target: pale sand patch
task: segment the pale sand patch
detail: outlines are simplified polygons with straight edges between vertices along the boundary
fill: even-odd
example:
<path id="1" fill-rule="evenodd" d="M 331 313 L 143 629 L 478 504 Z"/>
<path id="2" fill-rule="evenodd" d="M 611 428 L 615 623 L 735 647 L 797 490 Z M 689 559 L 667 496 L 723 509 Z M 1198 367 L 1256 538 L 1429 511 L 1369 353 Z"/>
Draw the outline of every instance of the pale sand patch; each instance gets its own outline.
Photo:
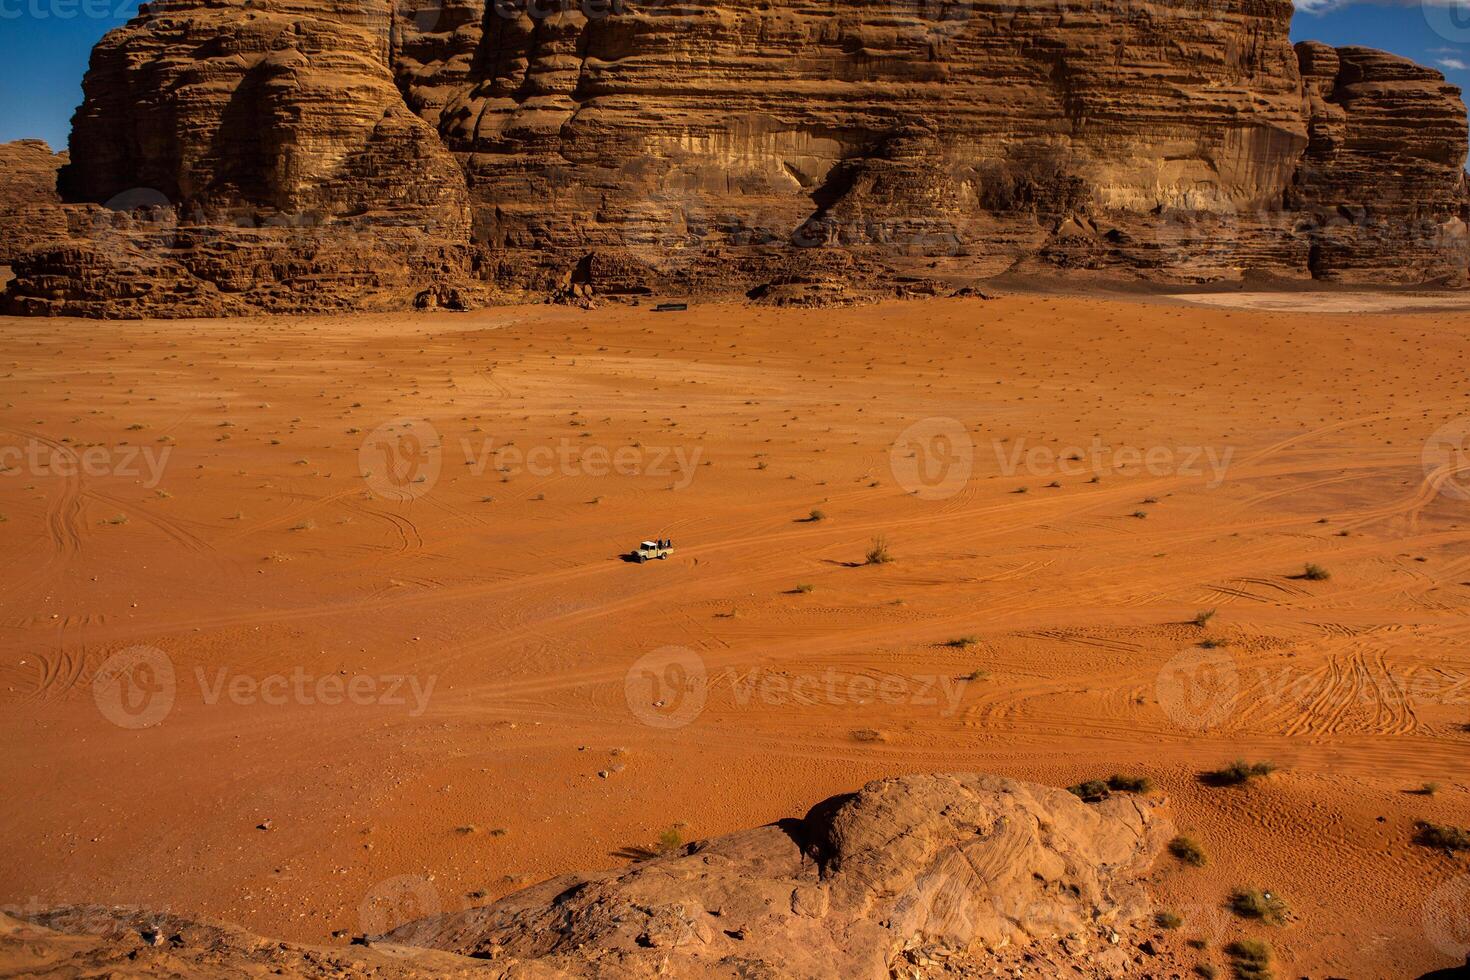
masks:
<path id="1" fill-rule="evenodd" d="M 1173 294 L 1169 298 L 1193 304 L 1238 309 L 1298 313 L 1343 314 L 1369 313 L 1424 312 L 1443 310 L 1470 310 L 1470 293 L 1438 293 L 1416 294 L 1385 292 L 1320 292 L 1241 292 Z"/>

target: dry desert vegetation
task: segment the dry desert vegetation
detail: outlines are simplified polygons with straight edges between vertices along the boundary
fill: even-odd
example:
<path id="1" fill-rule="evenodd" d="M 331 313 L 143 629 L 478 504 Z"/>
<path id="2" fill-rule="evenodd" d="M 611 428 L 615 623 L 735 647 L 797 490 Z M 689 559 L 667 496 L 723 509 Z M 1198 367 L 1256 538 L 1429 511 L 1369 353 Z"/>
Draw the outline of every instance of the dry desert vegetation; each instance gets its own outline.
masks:
<path id="1" fill-rule="evenodd" d="M 1470 405 L 1465 312 L 1306 312 L 1024 294 L 812 311 L 697 304 L 684 313 L 526 306 L 473 313 L 119 323 L 6 319 L 0 337 L 4 594 L 0 778 L 13 789 L 0 805 L 0 892 L 14 910 L 96 902 L 227 923 L 294 943 L 337 947 L 426 915 L 461 913 L 554 875 L 684 857 L 690 843 L 773 822 L 883 776 L 976 771 L 1064 788 L 1100 807 L 1135 804 L 1173 827 L 1138 871 L 1152 920 L 1122 940 L 1139 975 L 1403 977 L 1458 965 L 1470 943 L 1470 782 L 1470 460 L 1462 440 Z M 673 542 L 667 561 L 625 560 L 641 539 Z M 934 976 L 942 961 L 912 955 L 901 976 Z"/>

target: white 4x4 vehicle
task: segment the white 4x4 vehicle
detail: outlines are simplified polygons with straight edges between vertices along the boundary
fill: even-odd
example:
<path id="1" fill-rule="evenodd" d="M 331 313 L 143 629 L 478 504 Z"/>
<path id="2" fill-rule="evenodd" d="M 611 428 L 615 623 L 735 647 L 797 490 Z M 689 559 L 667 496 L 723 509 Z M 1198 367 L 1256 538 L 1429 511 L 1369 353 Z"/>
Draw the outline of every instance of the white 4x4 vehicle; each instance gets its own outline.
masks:
<path id="1" fill-rule="evenodd" d="M 651 541 L 643 541 L 633 553 L 634 559 L 640 563 L 653 559 L 667 559 L 673 550 L 672 541 L 667 539 L 660 539 Z"/>

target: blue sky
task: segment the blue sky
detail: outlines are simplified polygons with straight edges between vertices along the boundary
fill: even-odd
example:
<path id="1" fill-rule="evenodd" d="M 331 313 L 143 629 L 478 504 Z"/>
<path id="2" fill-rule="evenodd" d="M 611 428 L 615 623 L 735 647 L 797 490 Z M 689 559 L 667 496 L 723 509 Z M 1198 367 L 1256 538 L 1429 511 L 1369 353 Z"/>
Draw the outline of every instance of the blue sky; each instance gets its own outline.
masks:
<path id="1" fill-rule="evenodd" d="M 65 144 L 71 115 L 81 98 L 80 83 L 91 47 L 106 31 L 123 22 L 136 10 L 136 0 L 0 0 L 0 142 L 29 137 L 44 138 L 58 148 Z M 1358 44 L 1385 49 L 1440 68 L 1453 83 L 1470 88 L 1470 0 L 1425 0 L 1421 2 L 1342 2 L 1338 0 L 1299 0 L 1293 27 L 1294 39 L 1317 39 L 1337 45 Z"/>

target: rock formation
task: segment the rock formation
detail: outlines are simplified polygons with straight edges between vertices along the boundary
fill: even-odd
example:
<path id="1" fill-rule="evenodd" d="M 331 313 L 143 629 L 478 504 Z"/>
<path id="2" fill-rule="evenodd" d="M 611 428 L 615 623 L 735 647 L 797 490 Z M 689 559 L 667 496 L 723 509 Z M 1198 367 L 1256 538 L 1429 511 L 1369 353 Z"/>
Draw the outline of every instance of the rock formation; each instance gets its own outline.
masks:
<path id="1" fill-rule="evenodd" d="M 1182 975 L 1184 963 L 1170 958 L 1167 939 L 1153 928 L 1141 882 L 1171 830 L 1149 801 L 1124 796 L 1091 806 L 1062 790 L 980 775 L 956 774 L 878 780 L 854 794 L 824 802 L 805 817 L 694 844 L 617 870 L 556 878 L 484 907 L 411 922 L 348 949 L 325 950 L 269 943 L 235 930 L 170 917 L 77 908 L 34 913 L 0 931 L 0 963 L 47 963 L 58 977 L 157 966 L 193 976 L 244 972 L 247 965 L 307 976 L 635 977 L 870 978 L 977 975 L 1026 963 L 1028 975 Z"/>
<path id="2" fill-rule="evenodd" d="M 1379 51 L 1289 43 L 1289 0 L 1128 0 L 1103 5 L 1092 0 L 777 0 L 754 7 L 701 0 L 230 0 L 158 0 L 95 49 L 61 187 L 68 201 L 147 207 L 92 236 L 19 262 L 8 304 L 21 312 L 126 315 L 370 307 L 515 296 L 749 292 L 781 301 L 840 301 L 853 289 L 929 293 L 1009 270 L 1087 269 L 1173 281 L 1239 278 L 1247 270 L 1344 281 L 1464 283 L 1467 265 L 1464 103 L 1439 74 Z"/>
<path id="3" fill-rule="evenodd" d="M 57 192 L 57 172 L 67 161 L 67 153 L 54 154 L 45 142 L 38 140 L 23 140 L 0 145 L 0 246 L 0 266 L 9 265 L 16 256 L 53 242 L 67 239 L 70 235 L 67 212 L 60 207 L 61 199 Z"/>

